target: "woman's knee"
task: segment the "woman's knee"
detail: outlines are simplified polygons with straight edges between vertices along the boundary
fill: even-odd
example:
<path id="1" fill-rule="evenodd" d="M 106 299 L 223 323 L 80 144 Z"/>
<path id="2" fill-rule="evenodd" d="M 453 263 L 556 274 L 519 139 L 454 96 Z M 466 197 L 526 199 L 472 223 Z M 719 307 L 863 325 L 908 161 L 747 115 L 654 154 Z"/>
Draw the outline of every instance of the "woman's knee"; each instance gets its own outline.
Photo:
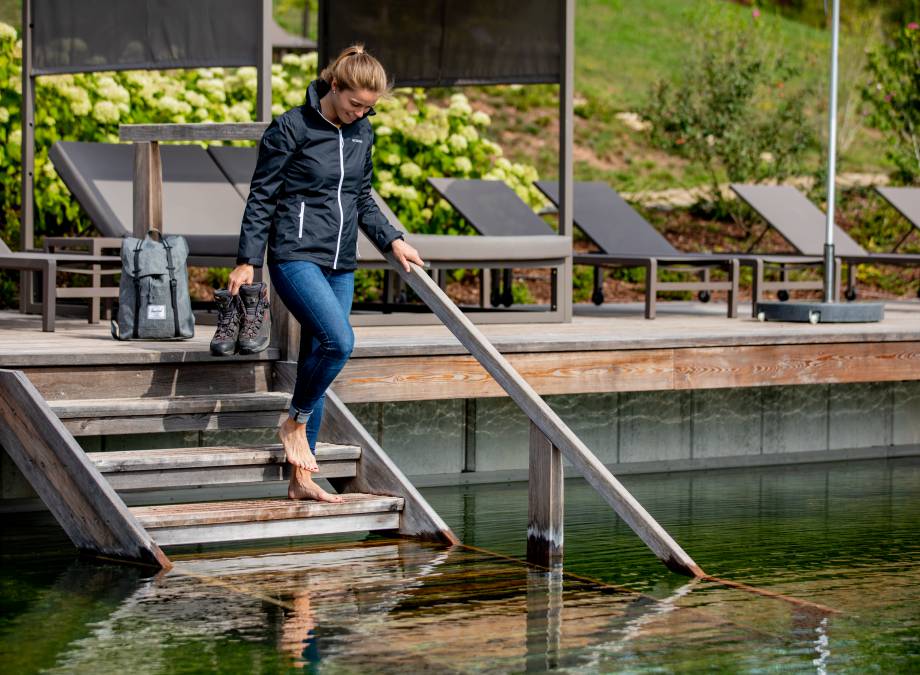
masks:
<path id="1" fill-rule="evenodd" d="M 349 324 L 334 331 L 328 332 L 325 340 L 321 340 L 321 347 L 329 356 L 343 360 L 347 360 L 353 351 L 355 344 L 354 332 Z"/>

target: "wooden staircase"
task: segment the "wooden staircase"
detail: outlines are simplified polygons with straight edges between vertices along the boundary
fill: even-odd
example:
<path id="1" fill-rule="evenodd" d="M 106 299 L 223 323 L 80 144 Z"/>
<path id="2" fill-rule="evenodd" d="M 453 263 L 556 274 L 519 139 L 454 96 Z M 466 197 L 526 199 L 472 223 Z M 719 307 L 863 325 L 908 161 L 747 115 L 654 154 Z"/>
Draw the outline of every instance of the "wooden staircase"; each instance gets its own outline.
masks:
<path id="1" fill-rule="evenodd" d="M 253 367 L 240 359 L 203 362 L 199 356 L 186 372 L 175 362 L 139 369 L 109 370 L 101 381 L 88 366 L 82 376 L 59 378 L 60 368 L 30 371 L 0 371 L 0 417 L 24 422 L 0 431 L 0 441 L 49 507 L 79 548 L 119 558 L 119 549 L 102 530 L 89 534 L 85 523 L 97 522 L 106 511 L 117 515 L 106 527 L 123 531 L 139 548 L 154 551 L 143 560 L 167 560 L 158 547 L 370 531 L 384 531 L 456 543 L 454 535 L 333 393 L 327 394 L 326 419 L 317 449 L 319 475 L 343 495 L 344 503 L 287 500 L 286 485 L 290 470 L 280 444 L 261 445 L 242 442 L 230 446 L 172 447 L 123 451 L 83 452 L 75 440 L 79 437 L 194 432 L 275 429 L 285 417 L 290 394 L 268 389 L 274 381 L 289 381 L 289 377 L 262 376 L 250 379 L 233 375 L 233 369 L 251 373 Z M 74 482 L 61 488 L 47 469 L 49 464 L 71 465 L 64 471 Z M 73 524 L 63 516 L 74 512 L 81 514 Z M 240 392 L 247 380 L 250 390 Z"/>

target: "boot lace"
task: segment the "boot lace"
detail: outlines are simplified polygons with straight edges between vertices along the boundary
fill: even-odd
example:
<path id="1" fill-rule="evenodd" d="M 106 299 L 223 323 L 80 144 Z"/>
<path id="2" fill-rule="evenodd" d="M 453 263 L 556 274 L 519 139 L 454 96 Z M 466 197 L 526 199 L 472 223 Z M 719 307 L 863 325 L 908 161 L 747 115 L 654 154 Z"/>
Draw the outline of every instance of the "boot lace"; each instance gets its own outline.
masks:
<path id="1" fill-rule="evenodd" d="M 260 331 L 264 322 L 265 315 L 265 311 L 269 306 L 269 302 L 261 295 L 251 313 L 247 308 L 246 313 L 246 320 L 243 325 L 243 337 L 250 339 L 255 338 Z"/>
<path id="2" fill-rule="evenodd" d="M 238 298 L 234 295 L 224 308 L 218 312 L 217 327 L 215 338 L 219 340 L 226 340 L 235 337 L 241 318 L 241 314 L 238 309 Z"/>

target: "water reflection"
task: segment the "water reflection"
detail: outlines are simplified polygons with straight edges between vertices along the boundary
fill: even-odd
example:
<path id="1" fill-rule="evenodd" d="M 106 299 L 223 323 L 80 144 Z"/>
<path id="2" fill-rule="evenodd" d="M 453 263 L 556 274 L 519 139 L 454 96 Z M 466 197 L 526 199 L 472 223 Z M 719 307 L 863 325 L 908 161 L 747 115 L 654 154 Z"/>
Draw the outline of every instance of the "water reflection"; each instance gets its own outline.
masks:
<path id="1" fill-rule="evenodd" d="M 713 582 L 695 582 L 667 573 L 614 519 L 588 488 L 574 481 L 567 484 L 566 570 L 538 570 L 485 550 L 382 539 L 359 542 L 178 556 L 172 572 L 145 579 L 132 568 L 75 563 L 53 576 L 0 560 L 3 582 L 0 654 L 5 671 L 78 673 L 207 671 L 250 672 L 588 672 L 671 670 L 909 671 L 920 662 L 920 564 L 920 470 L 914 461 L 880 465 L 808 467 L 791 474 L 784 470 L 634 478 L 631 487 L 706 569 L 766 590 L 838 609 L 838 613 Z M 524 552 L 526 525 L 526 485 L 428 491 L 454 530 L 481 544 L 491 542 L 505 554 Z"/>

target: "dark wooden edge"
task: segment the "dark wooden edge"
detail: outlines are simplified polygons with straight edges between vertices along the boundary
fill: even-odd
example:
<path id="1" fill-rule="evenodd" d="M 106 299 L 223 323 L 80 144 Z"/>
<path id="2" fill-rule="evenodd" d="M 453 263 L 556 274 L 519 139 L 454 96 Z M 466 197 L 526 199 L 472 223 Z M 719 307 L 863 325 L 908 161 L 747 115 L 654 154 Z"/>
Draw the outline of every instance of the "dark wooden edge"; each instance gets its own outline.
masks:
<path id="1" fill-rule="evenodd" d="M 362 454 L 357 466 L 356 477 L 329 480 L 339 492 L 349 493 L 353 492 L 396 496 L 405 498 L 405 505 L 400 520 L 400 534 L 442 542 L 451 545 L 459 544 L 460 540 L 421 495 L 370 434 L 330 388 L 326 393 L 320 438 L 325 442 L 360 446 Z M 296 377 L 296 362 L 279 362 L 275 364 L 276 370 L 275 384 L 277 389 L 291 391 Z"/>
<path id="2" fill-rule="evenodd" d="M 79 550 L 90 555 L 123 560 L 164 569 L 172 568 L 171 562 L 137 521 L 114 490 L 89 460 L 80 446 L 55 415 L 37 390 L 21 371 L 0 370 L 0 417 L 4 422 L 0 427 L 0 442 Z"/>

